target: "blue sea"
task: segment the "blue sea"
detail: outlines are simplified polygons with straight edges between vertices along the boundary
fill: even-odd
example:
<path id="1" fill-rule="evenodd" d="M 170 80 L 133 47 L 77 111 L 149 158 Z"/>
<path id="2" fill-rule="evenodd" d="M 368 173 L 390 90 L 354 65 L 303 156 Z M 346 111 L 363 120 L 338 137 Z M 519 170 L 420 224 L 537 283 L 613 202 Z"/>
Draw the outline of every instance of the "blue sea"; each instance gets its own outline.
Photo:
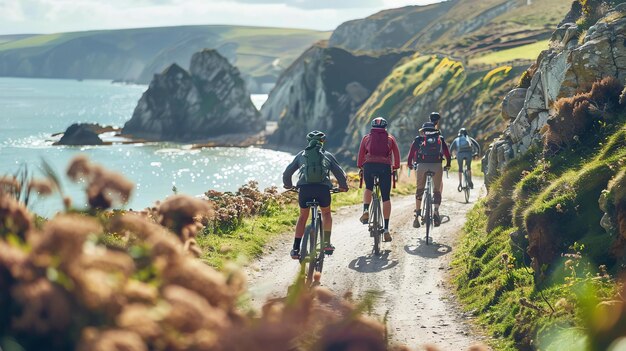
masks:
<path id="1" fill-rule="evenodd" d="M 281 173 L 293 156 L 287 153 L 256 148 L 208 148 L 193 151 L 189 145 L 166 143 L 79 147 L 53 146 L 53 134 L 63 131 L 74 122 L 90 122 L 121 127 L 131 116 L 137 102 L 148 86 L 113 84 L 109 81 L 89 80 L 80 81 L 68 80 L 12 78 L 0 78 L 0 174 L 14 174 L 22 167 L 41 175 L 42 160 L 50 164 L 57 174 L 63 175 L 63 191 L 72 197 L 75 207 L 85 206 L 84 185 L 69 182 L 65 174 L 69 161 L 78 154 L 85 154 L 94 162 L 121 173 L 135 184 L 135 190 L 130 202 L 124 208 L 140 209 L 150 206 L 172 194 L 174 186 L 178 193 L 198 195 L 208 190 L 233 191 L 250 180 L 257 180 L 262 188 L 281 184 Z M 36 197 L 29 207 L 40 215 L 51 216 L 61 208 L 62 200 L 58 195 L 45 199 Z M 252 100 L 259 107 L 266 100 L 267 95 L 253 95 Z"/>

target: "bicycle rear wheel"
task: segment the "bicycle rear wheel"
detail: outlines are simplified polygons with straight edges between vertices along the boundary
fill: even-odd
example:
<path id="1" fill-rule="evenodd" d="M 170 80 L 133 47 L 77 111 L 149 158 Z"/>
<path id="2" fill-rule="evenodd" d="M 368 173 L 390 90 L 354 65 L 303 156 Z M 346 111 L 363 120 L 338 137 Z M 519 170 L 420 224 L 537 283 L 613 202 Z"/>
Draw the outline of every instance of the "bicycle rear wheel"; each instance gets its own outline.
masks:
<path id="1" fill-rule="evenodd" d="M 373 250 L 375 255 L 380 255 L 380 243 L 381 239 L 380 234 L 380 202 L 378 198 L 374 198 L 372 204 L 373 205 L 372 210 L 372 218 L 370 226 L 370 232 L 374 239 L 374 243 Z"/>
<path id="2" fill-rule="evenodd" d="M 426 226 L 426 245 L 429 245 L 429 236 L 432 225 L 432 215 L 433 217 L 432 208 L 432 201 L 431 196 L 429 191 L 426 195 L 425 200 L 425 215 L 424 219 Z"/>
<path id="3" fill-rule="evenodd" d="M 310 226 L 308 244 L 309 245 L 307 258 L 305 261 L 308 266 L 305 266 L 306 275 L 305 284 L 310 285 L 313 281 L 313 276 L 316 264 L 316 252 L 317 234 L 317 230 L 316 225 Z M 305 241 L 302 245 L 307 245 Z"/>
<path id="4" fill-rule="evenodd" d="M 468 203 L 469 203 L 470 194 L 470 190 L 468 178 L 468 173 L 467 169 L 463 172 L 464 180 L 464 188 L 465 202 Z"/>
<path id="5" fill-rule="evenodd" d="M 315 271 L 322 273 L 325 254 L 324 250 L 326 238 L 324 236 L 323 227 L 322 222 L 320 217 L 318 217 L 316 223 L 317 221 L 317 236 L 319 244 L 318 256 L 315 262 Z"/>

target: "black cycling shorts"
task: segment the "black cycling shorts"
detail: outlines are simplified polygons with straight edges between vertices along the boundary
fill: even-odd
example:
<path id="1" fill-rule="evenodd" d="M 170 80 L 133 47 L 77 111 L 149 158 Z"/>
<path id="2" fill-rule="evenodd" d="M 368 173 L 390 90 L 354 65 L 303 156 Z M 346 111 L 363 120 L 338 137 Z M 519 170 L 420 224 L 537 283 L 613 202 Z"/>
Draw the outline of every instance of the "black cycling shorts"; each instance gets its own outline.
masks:
<path id="1" fill-rule="evenodd" d="M 327 185 L 323 184 L 308 184 L 299 186 L 299 194 L 298 199 L 300 208 L 307 208 L 309 207 L 306 203 L 316 199 L 320 207 L 329 207 L 331 203 L 331 198 L 330 189 Z"/>
<path id="2" fill-rule="evenodd" d="M 461 173 L 463 172 L 464 160 L 468 167 L 471 169 L 472 157 L 472 153 L 470 152 L 459 152 L 457 155 L 457 159 L 459 170 L 458 172 Z"/>
<path id="3" fill-rule="evenodd" d="M 392 182 L 392 176 L 391 167 L 389 164 L 377 163 L 365 163 L 363 166 L 363 175 L 367 190 L 373 190 L 374 184 L 374 176 L 378 176 L 379 178 L 381 193 L 381 197 L 383 201 L 389 201 Z"/>

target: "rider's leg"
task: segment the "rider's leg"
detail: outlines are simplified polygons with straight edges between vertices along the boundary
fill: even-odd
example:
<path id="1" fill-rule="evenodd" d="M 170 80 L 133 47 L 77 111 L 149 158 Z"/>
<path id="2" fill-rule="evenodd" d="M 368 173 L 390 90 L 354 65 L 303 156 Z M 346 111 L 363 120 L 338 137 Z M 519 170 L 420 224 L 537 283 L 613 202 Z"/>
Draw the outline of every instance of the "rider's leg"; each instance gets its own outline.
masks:
<path id="1" fill-rule="evenodd" d="M 298 257 L 302 239 L 310 211 L 309 208 L 300 208 L 300 215 L 297 221 L 294 240 L 293 247 L 291 253 L 292 258 L 296 259 Z"/>
<path id="2" fill-rule="evenodd" d="M 371 203 L 372 199 L 372 190 L 366 188 L 363 195 L 363 212 L 365 213 L 369 211 L 369 207 Z"/>
<path id="3" fill-rule="evenodd" d="M 416 170 L 416 197 L 415 216 L 413 224 L 413 228 L 420 228 L 420 217 L 421 211 L 422 197 L 424 192 L 426 179 L 426 171 L 419 164 Z"/>
<path id="4" fill-rule="evenodd" d="M 391 214 L 391 208 L 390 195 L 392 184 L 392 178 L 391 170 L 388 165 L 384 173 L 380 177 L 380 183 L 381 199 L 383 203 L 382 210 L 383 210 L 384 226 L 385 230 L 388 230 L 390 214 Z"/>
<path id="5" fill-rule="evenodd" d="M 369 220 L 369 207 L 371 203 L 372 199 L 372 192 L 374 184 L 374 179 L 373 175 L 371 171 L 371 164 L 366 163 L 363 167 L 363 176 L 366 187 L 363 197 L 363 212 L 359 220 L 364 224 L 367 224 Z"/>
<path id="6" fill-rule="evenodd" d="M 434 210 L 433 217 L 434 225 L 437 226 L 440 224 L 439 208 L 442 199 L 443 181 L 442 182 L 443 170 L 442 166 L 439 162 L 439 164 L 435 165 L 433 171 L 436 173 L 433 177 L 434 194 L 433 198 Z"/>
<path id="7" fill-rule="evenodd" d="M 462 186 L 462 180 L 463 162 L 463 158 L 459 155 L 457 154 L 458 173 L 459 183 L 458 190 L 460 193 Z"/>

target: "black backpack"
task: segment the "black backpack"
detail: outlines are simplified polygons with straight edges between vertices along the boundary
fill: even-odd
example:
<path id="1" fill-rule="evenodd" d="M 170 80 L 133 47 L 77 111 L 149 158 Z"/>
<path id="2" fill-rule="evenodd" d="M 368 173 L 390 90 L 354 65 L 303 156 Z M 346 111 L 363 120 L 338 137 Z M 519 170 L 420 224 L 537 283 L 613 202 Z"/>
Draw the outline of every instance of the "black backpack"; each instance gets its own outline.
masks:
<path id="1" fill-rule="evenodd" d="M 422 161 L 420 162 L 433 163 L 440 162 L 442 159 L 442 143 L 441 138 L 439 133 L 435 132 L 424 133 L 426 135 L 416 137 L 415 141 L 418 145 L 418 158 Z"/>

